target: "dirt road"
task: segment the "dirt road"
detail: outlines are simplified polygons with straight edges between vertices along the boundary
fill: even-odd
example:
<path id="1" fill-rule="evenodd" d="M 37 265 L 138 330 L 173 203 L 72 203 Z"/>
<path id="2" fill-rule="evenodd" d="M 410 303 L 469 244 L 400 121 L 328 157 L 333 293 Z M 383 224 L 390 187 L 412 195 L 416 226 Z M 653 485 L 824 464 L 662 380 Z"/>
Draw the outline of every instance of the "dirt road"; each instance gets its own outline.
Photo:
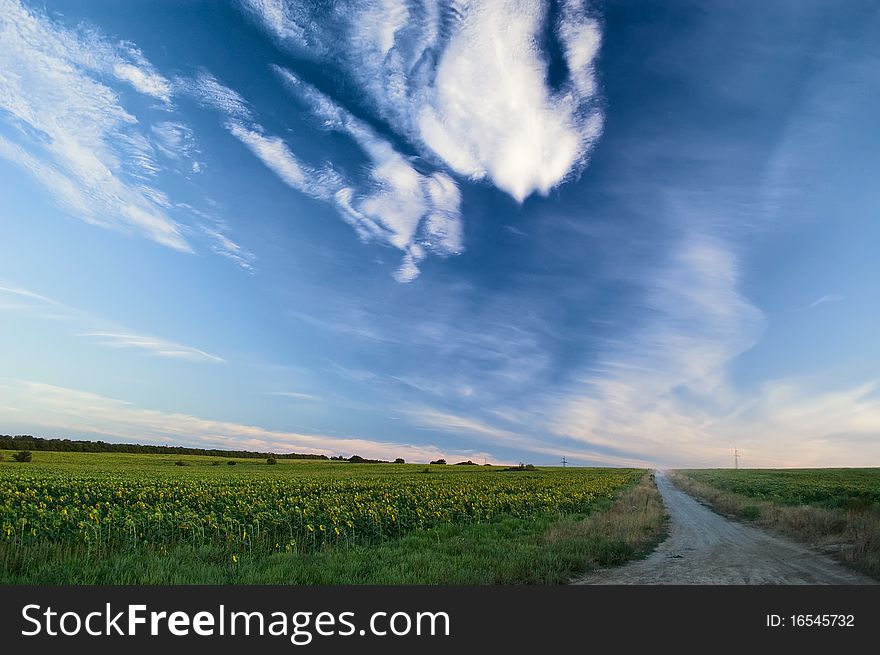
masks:
<path id="1" fill-rule="evenodd" d="M 803 546 L 776 537 L 756 528 L 729 520 L 715 513 L 675 487 L 661 471 L 656 473 L 656 482 L 670 516 L 670 536 L 646 559 L 617 568 L 598 571 L 580 580 L 574 584 L 877 584 L 871 579 L 851 571 L 834 561 Z"/>

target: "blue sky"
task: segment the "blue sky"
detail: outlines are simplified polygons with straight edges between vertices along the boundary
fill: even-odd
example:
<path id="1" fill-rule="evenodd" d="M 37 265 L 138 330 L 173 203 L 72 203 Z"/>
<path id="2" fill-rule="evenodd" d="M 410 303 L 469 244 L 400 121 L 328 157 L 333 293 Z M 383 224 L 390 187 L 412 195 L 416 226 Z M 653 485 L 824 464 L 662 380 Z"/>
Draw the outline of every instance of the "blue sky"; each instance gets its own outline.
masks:
<path id="1" fill-rule="evenodd" d="M 880 10 L 873 2 L 679 3 L 648 7 L 629 2 L 342 2 L 312 10 L 286 0 L 219 2 L 0 2 L 0 432 L 393 458 L 557 463 L 562 456 L 579 465 L 730 466 L 736 446 L 744 466 L 880 466 L 880 259 L 877 108 L 880 95 Z"/>

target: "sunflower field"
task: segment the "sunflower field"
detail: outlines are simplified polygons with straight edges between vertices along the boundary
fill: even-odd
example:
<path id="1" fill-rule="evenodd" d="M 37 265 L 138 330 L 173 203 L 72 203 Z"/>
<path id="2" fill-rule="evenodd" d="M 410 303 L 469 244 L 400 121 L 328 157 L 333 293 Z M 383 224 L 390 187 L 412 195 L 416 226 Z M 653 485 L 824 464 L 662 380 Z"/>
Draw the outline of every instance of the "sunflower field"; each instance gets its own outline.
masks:
<path id="1" fill-rule="evenodd" d="M 0 463 L 0 543 L 13 548 L 48 542 L 93 547 L 159 546 L 184 543 L 222 545 L 230 552 L 297 552 L 357 544 L 372 544 L 394 539 L 410 532 L 443 525 L 488 523 L 502 519 L 589 513 L 599 501 L 610 499 L 622 488 L 635 483 L 644 472 L 630 469 L 543 469 L 516 471 L 480 466 L 358 465 L 321 461 L 266 466 L 263 462 L 240 461 L 237 466 L 217 466 L 215 461 L 193 455 L 184 467 L 160 456 L 68 453 L 40 453 L 31 464 Z"/>

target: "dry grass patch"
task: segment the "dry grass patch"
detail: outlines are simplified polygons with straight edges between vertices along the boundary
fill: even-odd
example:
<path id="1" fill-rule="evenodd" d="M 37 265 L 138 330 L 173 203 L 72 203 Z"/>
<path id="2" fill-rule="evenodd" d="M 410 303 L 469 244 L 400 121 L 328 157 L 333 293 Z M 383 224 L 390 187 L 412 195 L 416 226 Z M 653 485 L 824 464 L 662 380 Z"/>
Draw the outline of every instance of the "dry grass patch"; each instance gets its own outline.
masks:
<path id="1" fill-rule="evenodd" d="M 653 474 L 646 474 L 638 484 L 622 492 L 605 511 L 595 513 L 581 521 L 555 523 L 544 535 L 545 541 L 551 545 L 567 542 L 602 543 L 624 555 L 619 562 L 609 562 L 607 557 L 600 557 L 600 553 L 607 553 L 608 548 L 595 548 L 597 555 L 587 568 L 622 562 L 630 559 L 643 557 L 652 551 L 665 537 L 668 517 L 660 495 L 654 482 Z"/>

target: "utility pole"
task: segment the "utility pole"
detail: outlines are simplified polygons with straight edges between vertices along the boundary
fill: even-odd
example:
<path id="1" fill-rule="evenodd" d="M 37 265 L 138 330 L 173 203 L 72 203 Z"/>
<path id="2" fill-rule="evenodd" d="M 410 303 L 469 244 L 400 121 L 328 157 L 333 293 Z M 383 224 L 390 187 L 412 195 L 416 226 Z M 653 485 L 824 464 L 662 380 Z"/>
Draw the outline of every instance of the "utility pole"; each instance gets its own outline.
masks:
<path id="1" fill-rule="evenodd" d="M 739 459 L 738 450 L 735 446 L 735 469 L 738 469 L 738 463 Z"/>
<path id="2" fill-rule="evenodd" d="M 565 468 L 567 463 L 566 457 L 564 456 L 563 456 L 561 461 L 563 468 Z"/>

